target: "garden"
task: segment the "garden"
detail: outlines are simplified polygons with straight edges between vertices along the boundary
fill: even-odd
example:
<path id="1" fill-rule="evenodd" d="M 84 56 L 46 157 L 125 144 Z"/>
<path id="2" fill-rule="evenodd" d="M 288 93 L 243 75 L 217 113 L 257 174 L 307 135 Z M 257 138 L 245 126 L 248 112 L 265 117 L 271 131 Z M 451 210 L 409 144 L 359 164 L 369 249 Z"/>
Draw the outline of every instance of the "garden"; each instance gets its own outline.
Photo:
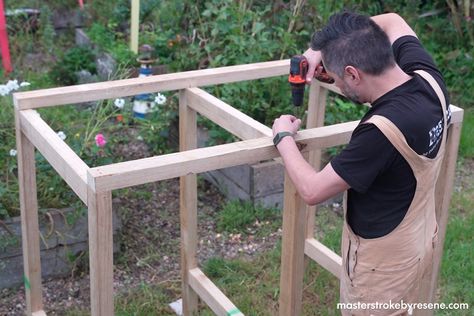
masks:
<path id="1" fill-rule="evenodd" d="M 285 59 L 306 50 L 312 31 L 323 25 L 331 14 L 343 8 L 349 8 L 373 15 L 385 12 L 396 12 L 403 16 L 414 29 L 444 75 L 452 103 L 465 109 L 461 142 L 437 296 L 437 301 L 474 304 L 474 267 L 472 263 L 474 244 L 474 78 L 472 74 L 474 53 L 474 3 L 465 0 L 391 1 L 333 1 L 299 0 L 263 1 L 241 0 L 173 1 L 141 0 L 139 16 L 139 51 L 135 53 L 130 47 L 130 28 L 131 2 L 127 0 L 59 1 L 16 0 L 4 2 L 12 71 L 1 70 L 0 95 L 0 209 L 0 271 L 18 271 L 12 253 L 22 244 L 15 224 L 20 213 L 14 115 L 12 93 L 40 89 L 131 78 L 151 74 L 143 70 L 144 60 L 151 61 L 150 71 L 153 75 Z M 278 308 L 282 213 L 278 206 L 228 198 L 229 193 L 210 183 L 208 175 L 198 175 L 199 260 L 206 275 L 247 315 L 276 315 Z M 119 315 L 175 315 L 169 304 L 181 298 L 180 263 L 179 180 L 172 179 L 113 192 L 114 228 L 114 274 L 115 312 Z M 172 91 L 38 109 L 39 114 L 89 167 L 170 153 L 178 151 L 178 93 Z M 45 251 L 60 246 L 51 257 L 52 267 L 61 267 L 60 276 L 48 276 L 43 281 L 45 310 L 52 315 L 88 315 L 90 302 L 87 238 L 87 209 L 41 154 L 36 152 L 37 185 L 40 221 L 46 223 L 40 239 Z M 205 90 L 269 127 L 275 118 L 284 113 L 295 113 L 305 119 L 305 111 L 293 108 L 289 84 L 285 76 L 209 87 Z M 311 262 L 305 272 L 303 315 L 337 315 L 336 304 L 339 298 L 338 280 L 322 268 Z M 315 233 L 321 241 L 339 253 L 342 216 L 340 201 L 334 200 L 318 209 Z M 359 119 L 366 108 L 332 94 L 328 98 L 325 125 Z M 19 275 L 20 283 L 12 277 L 11 286 L 0 289 L 0 315 L 17 315 L 25 312 L 24 282 Z M 207 119 L 199 117 L 198 124 L 203 134 L 202 145 L 226 144 L 238 139 Z M 324 153 L 325 160 L 330 160 L 341 148 L 331 148 Z M 466 315 L 466 311 L 440 311 L 436 315 Z M 199 315 L 213 315 L 203 303 Z M 140 104 L 145 104 L 146 114 L 138 113 Z M 64 254 L 57 260 L 56 252 Z M 63 240 L 73 240 L 69 246 Z"/>

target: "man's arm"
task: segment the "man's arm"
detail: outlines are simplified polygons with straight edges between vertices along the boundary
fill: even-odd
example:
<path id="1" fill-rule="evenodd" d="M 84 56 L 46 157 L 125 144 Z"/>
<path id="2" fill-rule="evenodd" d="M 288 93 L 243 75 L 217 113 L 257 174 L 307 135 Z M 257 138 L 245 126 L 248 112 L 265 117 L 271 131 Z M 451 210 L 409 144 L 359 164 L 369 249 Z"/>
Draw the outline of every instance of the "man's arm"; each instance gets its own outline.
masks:
<path id="1" fill-rule="evenodd" d="M 322 202 L 335 195 L 348 189 L 349 185 L 336 173 L 329 163 L 321 172 L 316 172 L 312 166 L 304 159 L 294 141 L 293 137 L 288 136 L 283 138 L 277 147 L 283 159 L 286 170 L 292 181 L 294 183 L 299 194 L 307 204 L 314 205 Z M 284 131 L 288 131 L 292 133 L 296 133 L 301 121 L 290 115 L 284 115 L 274 121 L 273 130 L 274 135 L 279 132 Z"/>
<path id="2" fill-rule="evenodd" d="M 399 38 L 403 36 L 409 35 L 417 37 L 415 32 L 413 30 L 402 17 L 395 13 L 388 13 L 371 17 L 372 20 L 386 33 L 389 38 L 391 45 Z"/>

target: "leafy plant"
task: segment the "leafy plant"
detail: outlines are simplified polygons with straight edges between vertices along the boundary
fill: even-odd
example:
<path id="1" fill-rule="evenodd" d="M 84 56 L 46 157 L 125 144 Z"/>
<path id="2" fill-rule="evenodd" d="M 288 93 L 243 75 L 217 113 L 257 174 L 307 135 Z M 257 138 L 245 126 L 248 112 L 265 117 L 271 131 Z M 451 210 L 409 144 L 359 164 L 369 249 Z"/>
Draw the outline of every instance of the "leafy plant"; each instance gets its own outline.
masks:
<path id="1" fill-rule="evenodd" d="M 330 125 L 356 120 L 360 120 L 365 113 L 366 113 L 368 109 L 366 105 L 359 105 L 347 100 L 343 97 L 335 96 L 330 98 L 328 106 L 326 108 L 325 125 Z"/>
<path id="2" fill-rule="evenodd" d="M 177 102 L 171 98 L 169 99 L 173 100 L 161 106 L 157 106 L 153 112 L 149 113 L 146 120 L 136 120 L 135 123 L 139 130 L 139 133 L 148 146 L 151 152 L 155 155 L 165 154 L 170 152 L 172 147 L 170 143 L 170 134 L 173 124 L 177 122 L 178 116 Z"/>
<path id="3" fill-rule="evenodd" d="M 92 74 L 96 74 L 95 54 L 87 47 L 83 46 L 75 46 L 68 50 L 60 60 L 55 64 L 51 70 L 50 75 L 53 80 L 63 85 L 72 85 L 77 83 L 77 77 L 76 72 L 82 70 L 86 70 Z"/>
<path id="4" fill-rule="evenodd" d="M 116 33 L 111 30 L 105 26 L 94 22 L 88 30 L 87 33 L 93 43 L 99 46 L 103 50 L 110 53 L 119 65 L 123 66 L 132 65 L 136 65 L 135 55 L 129 48 L 128 44 L 120 38 L 121 34 L 120 32 Z"/>

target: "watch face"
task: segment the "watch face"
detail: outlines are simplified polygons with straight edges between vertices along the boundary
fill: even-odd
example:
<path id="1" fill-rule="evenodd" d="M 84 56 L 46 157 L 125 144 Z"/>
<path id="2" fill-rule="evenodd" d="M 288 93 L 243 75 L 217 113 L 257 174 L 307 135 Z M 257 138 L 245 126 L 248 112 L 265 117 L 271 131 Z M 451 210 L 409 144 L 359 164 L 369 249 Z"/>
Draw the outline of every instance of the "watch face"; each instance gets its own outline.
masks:
<path id="1" fill-rule="evenodd" d="M 279 140 L 280 139 L 279 134 L 276 134 L 274 138 L 273 137 L 273 142 L 275 146 L 278 144 Z"/>
<path id="2" fill-rule="evenodd" d="M 292 133 L 288 132 L 280 132 L 276 134 L 273 140 L 273 142 L 275 146 L 279 144 L 279 143 L 284 137 L 292 135 Z"/>

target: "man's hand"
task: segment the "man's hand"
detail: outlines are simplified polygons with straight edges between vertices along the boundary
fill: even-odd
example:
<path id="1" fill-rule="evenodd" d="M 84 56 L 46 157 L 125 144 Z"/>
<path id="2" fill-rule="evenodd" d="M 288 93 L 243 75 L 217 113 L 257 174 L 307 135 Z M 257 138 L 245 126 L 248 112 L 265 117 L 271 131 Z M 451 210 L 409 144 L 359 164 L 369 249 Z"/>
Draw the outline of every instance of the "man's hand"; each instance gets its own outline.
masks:
<path id="1" fill-rule="evenodd" d="M 283 115 L 279 118 L 275 119 L 272 129 L 274 137 L 277 133 L 287 131 L 293 133 L 291 134 L 296 134 L 301 124 L 301 120 L 292 115 Z"/>
<path id="2" fill-rule="evenodd" d="M 310 48 L 303 54 L 305 56 L 308 61 L 308 71 L 306 77 L 306 84 L 310 84 L 315 75 L 318 76 L 322 71 L 322 67 L 318 67 L 322 60 L 322 56 L 320 51 L 316 51 Z"/>
<path id="3" fill-rule="evenodd" d="M 349 188 L 349 185 L 335 172 L 330 163 L 320 172 L 316 172 L 312 166 L 304 159 L 295 141 L 288 137 L 284 137 L 278 145 L 277 148 L 280 153 L 289 176 L 295 185 L 298 192 L 305 202 L 310 205 L 315 205 Z M 283 115 L 275 121 L 272 129 L 274 135 L 285 131 L 293 133 L 297 132 L 302 121 L 291 115 Z"/>

